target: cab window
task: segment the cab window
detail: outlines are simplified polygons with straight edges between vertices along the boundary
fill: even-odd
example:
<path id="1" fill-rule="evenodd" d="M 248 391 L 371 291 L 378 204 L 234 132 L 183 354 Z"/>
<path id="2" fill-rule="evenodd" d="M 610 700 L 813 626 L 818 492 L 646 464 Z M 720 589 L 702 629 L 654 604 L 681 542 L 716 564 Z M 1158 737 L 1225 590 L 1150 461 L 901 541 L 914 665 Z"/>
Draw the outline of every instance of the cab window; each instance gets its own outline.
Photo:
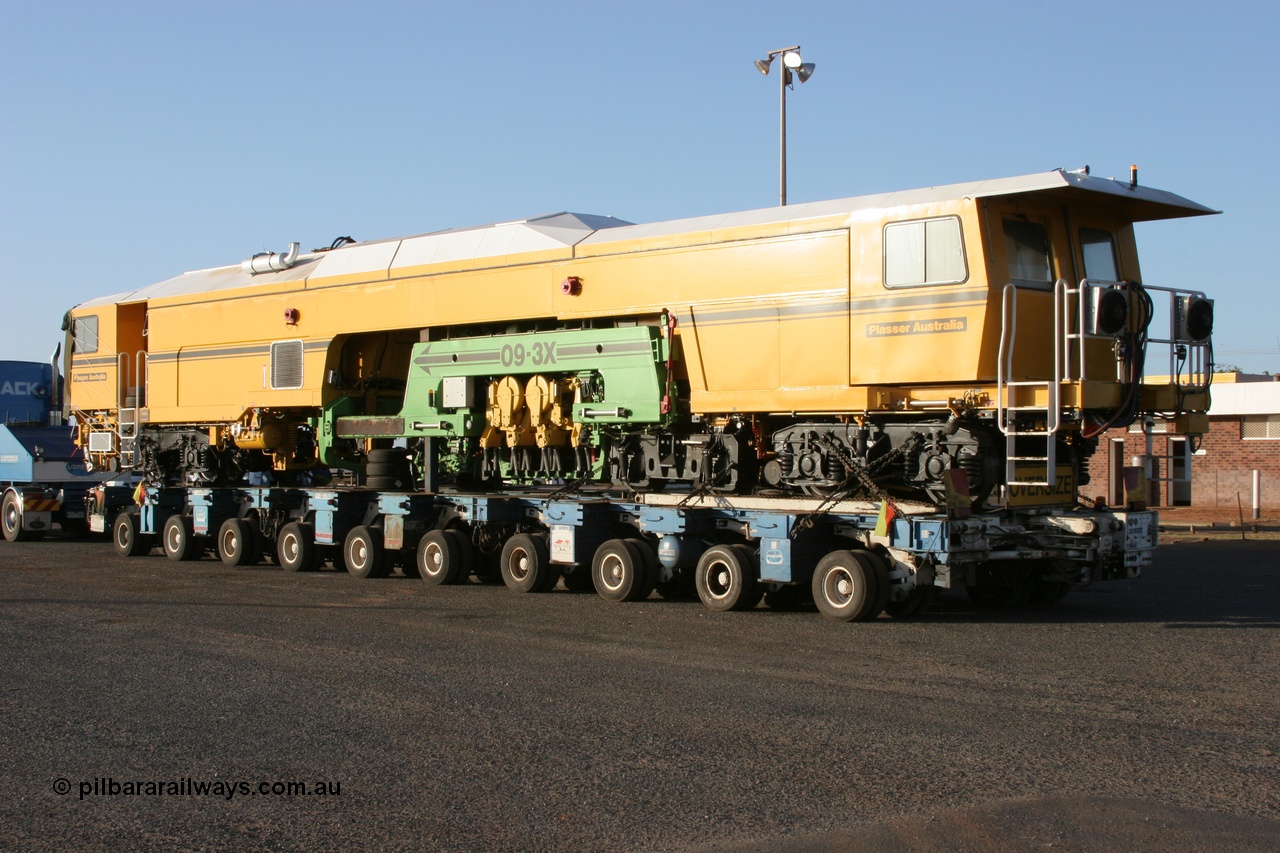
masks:
<path id="1" fill-rule="evenodd" d="M 1091 280 L 1112 282 L 1120 280 L 1113 237 L 1110 232 L 1098 229 L 1082 228 L 1080 232 L 1080 241 L 1086 277 Z"/>
<path id="2" fill-rule="evenodd" d="M 74 351 L 83 354 L 95 353 L 99 347 L 98 322 L 99 318 L 96 314 L 83 317 L 76 318 L 74 322 Z"/>
<path id="3" fill-rule="evenodd" d="M 884 232 L 885 286 L 890 287 L 903 287 L 964 282 L 967 275 L 960 221 L 957 217 L 940 218 L 886 224 Z"/>
<path id="4" fill-rule="evenodd" d="M 1030 286 L 1047 287 L 1054 282 L 1050 245 L 1045 227 L 1039 223 L 1023 219 L 1004 219 L 1003 223 L 1010 280 L 1016 284 Z"/>

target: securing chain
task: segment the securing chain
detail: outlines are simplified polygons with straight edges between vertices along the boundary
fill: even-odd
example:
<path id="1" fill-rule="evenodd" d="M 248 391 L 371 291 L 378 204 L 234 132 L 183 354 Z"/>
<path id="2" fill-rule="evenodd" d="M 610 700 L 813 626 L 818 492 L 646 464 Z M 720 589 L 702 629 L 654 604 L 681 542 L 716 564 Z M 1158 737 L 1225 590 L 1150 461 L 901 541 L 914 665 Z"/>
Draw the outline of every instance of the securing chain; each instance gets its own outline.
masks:
<path id="1" fill-rule="evenodd" d="M 848 473 L 844 481 L 824 499 L 817 508 L 804 516 L 795 524 L 789 534 L 789 538 L 794 538 L 800 533 L 813 527 L 820 518 L 830 513 L 836 504 L 863 491 L 869 496 L 884 502 L 898 515 L 904 514 L 901 508 L 888 493 L 884 491 L 874 479 L 874 474 L 884 467 L 917 451 L 922 441 L 919 433 L 912 433 L 906 442 L 897 448 L 869 463 L 863 464 L 849 455 L 843 444 L 834 440 L 829 434 L 818 438 L 818 444 L 832 455 L 842 465 Z"/>

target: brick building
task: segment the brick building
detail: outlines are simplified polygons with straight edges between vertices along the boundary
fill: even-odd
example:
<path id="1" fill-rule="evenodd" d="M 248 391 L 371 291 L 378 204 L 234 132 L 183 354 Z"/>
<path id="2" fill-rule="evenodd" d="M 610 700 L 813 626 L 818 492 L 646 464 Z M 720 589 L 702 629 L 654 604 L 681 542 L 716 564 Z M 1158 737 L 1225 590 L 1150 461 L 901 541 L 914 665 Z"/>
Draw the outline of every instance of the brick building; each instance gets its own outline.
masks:
<path id="1" fill-rule="evenodd" d="M 1280 375 L 1216 374 L 1211 391 L 1210 429 L 1195 448 L 1186 437 L 1163 432 L 1164 422 L 1155 421 L 1152 448 L 1158 469 L 1158 481 L 1150 484 L 1150 503 L 1154 506 L 1237 506 L 1237 498 L 1247 510 L 1253 503 L 1253 471 L 1260 472 L 1260 507 L 1280 509 Z M 1110 505 L 1123 503 L 1123 487 L 1120 468 L 1139 463 L 1147 445 L 1139 423 L 1130 428 L 1112 430 L 1103 435 L 1089 465 L 1091 482 L 1080 490 L 1086 497 L 1104 496 Z"/>

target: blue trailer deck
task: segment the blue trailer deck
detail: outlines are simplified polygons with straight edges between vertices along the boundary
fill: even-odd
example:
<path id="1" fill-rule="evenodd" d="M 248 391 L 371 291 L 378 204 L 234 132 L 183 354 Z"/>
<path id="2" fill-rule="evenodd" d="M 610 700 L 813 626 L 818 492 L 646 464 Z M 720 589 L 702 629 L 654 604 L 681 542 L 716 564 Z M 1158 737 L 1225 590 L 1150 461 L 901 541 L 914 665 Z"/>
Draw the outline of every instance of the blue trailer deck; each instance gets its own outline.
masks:
<path id="1" fill-rule="evenodd" d="M 713 610 L 753 607 L 763 594 L 812 593 L 820 611 L 837 619 L 868 619 L 886 609 L 895 614 L 909 611 L 939 589 L 963 588 L 997 602 L 1052 598 L 1089 582 L 1135 577 L 1150 563 L 1156 540 L 1155 513 L 1084 509 L 1003 509 L 951 515 L 932 506 L 883 502 L 661 493 L 644 495 L 610 492 L 554 493 L 389 492 L 356 487 L 255 486 L 216 488 L 141 488 L 136 503 L 114 519 L 118 552 L 143 553 L 158 543 L 170 559 L 192 559 L 211 549 L 224 561 L 238 566 L 268 556 L 290 571 L 311 571 L 326 561 L 362 577 L 377 577 L 395 570 L 441 584 L 477 577 L 502 581 L 518 592 L 548 591 L 561 581 L 570 588 L 591 589 L 614 601 L 642 599 L 655 588 L 663 595 L 695 592 Z M 95 527 L 106 527 L 110 519 L 96 518 Z"/>

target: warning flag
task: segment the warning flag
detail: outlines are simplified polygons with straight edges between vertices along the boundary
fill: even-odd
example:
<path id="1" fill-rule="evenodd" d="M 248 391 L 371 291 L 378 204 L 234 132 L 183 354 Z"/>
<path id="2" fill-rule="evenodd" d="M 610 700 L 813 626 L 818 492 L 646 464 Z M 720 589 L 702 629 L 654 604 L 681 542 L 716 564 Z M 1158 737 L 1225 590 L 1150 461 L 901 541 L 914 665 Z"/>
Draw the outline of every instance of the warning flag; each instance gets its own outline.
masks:
<path id="1" fill-rule="evenodd" d="M 894 510 L 887 502 L 882 500 L 880 506 L 878 517 L 874 531 L 874 535 L 881 536 L 888 536 L 891 524 L 895 516 Z"/>

